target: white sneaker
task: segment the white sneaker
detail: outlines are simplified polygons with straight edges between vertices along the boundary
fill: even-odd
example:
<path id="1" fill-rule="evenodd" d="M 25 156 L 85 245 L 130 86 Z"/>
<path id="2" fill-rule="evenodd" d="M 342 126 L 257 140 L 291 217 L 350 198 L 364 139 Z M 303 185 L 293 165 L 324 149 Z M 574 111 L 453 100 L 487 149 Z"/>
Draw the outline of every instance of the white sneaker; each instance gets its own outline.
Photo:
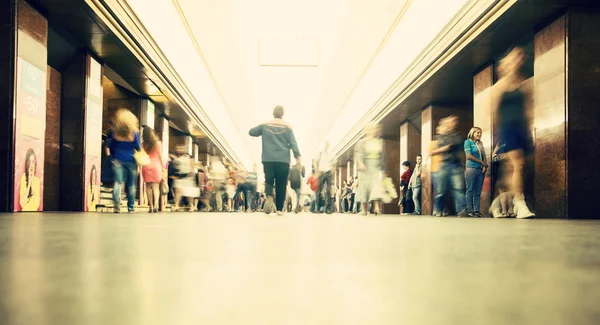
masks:
<path id="1" fill-rule="evenodd" d="M 276 215 L 277 213 L 277 216 L 283 216 L 284 214 L 284 212 L 282 211 L 277 211 Z"/>
<path id="2" fill-rule="evenodd" d="M 266 201 L 264 205 L 264 209 L 263 209 L 266 215 L 267 213 L 267 215 L 274 211 L 274 205 L 273 198 L 272 196 L 268 196 Z"/>
<path id="3" fill-rule="evenodd" d="M 524 219 L 531 218 L 535 217 L 535 214 L 530 211 L 524 199 L 523 198 L 519 199 L 515 198 L 513 201 L 514 208 L 513 209 L 516 215 L 517 220 L 518 219 Z"/>
<path id="4" fill-rule="evenodd" d="M 492 210 L 490 208 L 489 212 L 490 214 L 493 218 L 497 218 L 501 217 L 501 213 L 499 209 Z"/>

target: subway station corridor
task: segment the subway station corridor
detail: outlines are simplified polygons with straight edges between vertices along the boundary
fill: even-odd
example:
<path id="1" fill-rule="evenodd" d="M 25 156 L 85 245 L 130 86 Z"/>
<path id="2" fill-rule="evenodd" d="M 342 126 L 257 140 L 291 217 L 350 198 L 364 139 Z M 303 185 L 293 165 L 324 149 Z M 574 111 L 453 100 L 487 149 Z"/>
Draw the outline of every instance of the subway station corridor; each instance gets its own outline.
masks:
<path id="1" fill-rule="evenodd" d="M 600 0 L 2 0 L 0 8 L 0 325 L 154 325 L 170 324 L 233 325 L 600 325 L 600 216 L 597 204 L 600 175 Z"/>
<path id="2" fill-rule="evenodd" d="M 421 217 L 289 214 L 282 216 L 255 214 L 206 213 L 136 214 L 128 215 L 43 213 L 45 214 L 0 215 L 0 324 L 316 324 L 332 325 L 367 324 L 441 324 L 445 325 L 490 324 L 597 324 L 600 314 L 600 278 L 598 274 L 600 263 L 600 221 L 470 219 Z"/>

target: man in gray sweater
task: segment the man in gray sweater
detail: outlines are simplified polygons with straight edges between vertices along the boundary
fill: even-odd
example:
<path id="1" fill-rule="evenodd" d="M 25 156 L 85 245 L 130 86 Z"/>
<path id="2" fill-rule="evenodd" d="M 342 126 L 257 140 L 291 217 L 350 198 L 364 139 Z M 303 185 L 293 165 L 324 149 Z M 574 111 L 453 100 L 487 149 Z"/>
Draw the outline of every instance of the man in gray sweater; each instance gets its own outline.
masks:
<path id="1" fill-rule="evenodd" d="M 269 215 L 276 207 L 277 214 L 282 216 L 284 203 L 286 196 L 286 188 L 290 163 L 290 151 L 291 149 L 298 164 L 301 165 L 301 157 L 292 128 L 290 124 L 282 120 L 284 110 L 282 106 L 277 105 L 273 111 L 274 119 L 263 123 L 253 128 L 249 131 L 249 135 L 255 137 L 262 137 L 262 161 L 264 169 L 265 179 L 265 193 L 267 197 L 264 207 L 264 212 Z M 273 195 L 273 189 L 274 185 L 276 201 L 274 208 Z"/>

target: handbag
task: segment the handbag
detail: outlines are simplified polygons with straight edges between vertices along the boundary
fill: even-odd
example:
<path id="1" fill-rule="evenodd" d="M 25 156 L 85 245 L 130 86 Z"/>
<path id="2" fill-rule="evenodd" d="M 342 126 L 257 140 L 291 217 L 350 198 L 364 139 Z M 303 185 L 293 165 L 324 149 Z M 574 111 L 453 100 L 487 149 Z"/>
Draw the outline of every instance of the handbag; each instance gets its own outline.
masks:
<path id="1" fill-rule="evenodd" d="M 135 160 L 137 165 L 141 166 L 145 166 L 150 164 L 151 162 L 151 160 L 148 154 L 142 149 L 138 150 L 136 150 L 134 154 L 134 158 Z"/>
<path id="2" fill-rule="evenodd" d="M 160 191 L 162 195 L 167 195 L 169 191 L 169 188 L 166 180 L 164 179 L 163 178 L 160 182 Z"/>

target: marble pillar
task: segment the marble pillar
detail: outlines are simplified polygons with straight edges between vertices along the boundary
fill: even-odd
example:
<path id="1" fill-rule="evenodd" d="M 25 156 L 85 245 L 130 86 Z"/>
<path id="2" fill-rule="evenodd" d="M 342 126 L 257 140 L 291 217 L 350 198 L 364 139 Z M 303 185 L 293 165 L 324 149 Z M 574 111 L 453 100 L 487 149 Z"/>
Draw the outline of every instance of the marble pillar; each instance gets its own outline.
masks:
<path id="1" fill-rule="evenodd" d="M 61 109 L 61 94 L 62 76 L 60 72 L 48 66 L 47 73 L 46 118 L 45 143 L 45 153 L 44 176 L 45 180 L 44 193 L 44 211 L 59 211 L 60 183 L 60 139 L 61 121 L 60 117 Z"/>
<path id="2" fill-rule="evenodd" d="M 491 163 L 493 148 L 493 136 L 494 132 L 493 128 L 492 99 L 492 87 L 494 83 L 494 65 L 488 65 L 476 74 L 473 79 L 474 87 L 474 101 L 473 114 L 474 126 L 482 128 L 482 136 L 481 140 L 484 146 L 487 160 L 490 167 L 485 177 L 481 195 L 481 205 L 480 212 L 486 216 L 489 216 L 489 209 L 494 193 L 494 187 L 492 175 L 495 173 L 494 167 Z"/>
<path id="3" fill-rule="evenodd" d="M 47 19 L 27 2 L 23 0 L 7 0 L 0 3 L 0 43 L 2 50 L 0 56 L 0 70 L 3 76 L 0 81 L 0 121 L 4 125 L 0 138 L 0 152 L 2 157 L 0 161 L 0 211 L 42 211 L 44 199 L 45 134 L 47 82 L 47 56 L 48 24 Z M 26 172 L 32 166 L 33 174 Z"/>
<path id="4" fill-rule="evenodd" d="M 392 179 L 392 183 L 396 186 L 398 186 L 400 179 L 400 173 L 398 172 L 400 168 L 400 162 L 399 158 L 401 149 L 398 140 L 390 139 L 384 139 L 384 149 L 386 157 L 385 167 L 384 174 Z M 388 214 L 399 214 L 400 210 L 398 204 L 398 199 L 394 199 L 392 202 L 383 205 L 383 213 Z"/>
<path id="5" fill-rule="evenodd" d="M 62 80 L 61 126 L 60 171 L 60 194 L 59 207 L 61 211 L 95 211 L 95 204 L 99 203 L 99 194 L 102 139 L 102 117 L 103 111 L 102 78 L 101 65 L 87 53 L 81 52 L 74 57 L 68 67 L 63 71 Z"/>
<path id="6" fill-rule="evenodd" d="M 435 194 L 432 184 L 430 164 L 430 147 L 431 143 L 435 138 L 435 130 L 441 119 L 453 115 L 457 116 L 459 120 L 457 128 L 457 132 L 466 138 L 466 136 L 473 124 L 473 111 L 472 107 L 459 107 L 445 106 L 432 104 L 424 108 L 421 115 L 421 152 L 424 164 L 422 174 L 422 191 L 421 196 L 422 214 L 432 214 L 433 199 Z M 462 161 L 464 161 L 464 154 L 462 154 Z"/>
<path id="7" fill-rule="evenodd" d="M 567 99 L 566 89 L 567 59 L 566 55 L 567 43 L 567 16 L 563 15 L 538 32 L 534 38 L 534 84 L 533 88 L 534 104 L 534 118 L 533 133 L 535 148 L 535 211 L 538 217 L 549 218 L 560 218 L 567 215 L 567 153 L 565 143 L 567 135 L 566 124 Z"/>

